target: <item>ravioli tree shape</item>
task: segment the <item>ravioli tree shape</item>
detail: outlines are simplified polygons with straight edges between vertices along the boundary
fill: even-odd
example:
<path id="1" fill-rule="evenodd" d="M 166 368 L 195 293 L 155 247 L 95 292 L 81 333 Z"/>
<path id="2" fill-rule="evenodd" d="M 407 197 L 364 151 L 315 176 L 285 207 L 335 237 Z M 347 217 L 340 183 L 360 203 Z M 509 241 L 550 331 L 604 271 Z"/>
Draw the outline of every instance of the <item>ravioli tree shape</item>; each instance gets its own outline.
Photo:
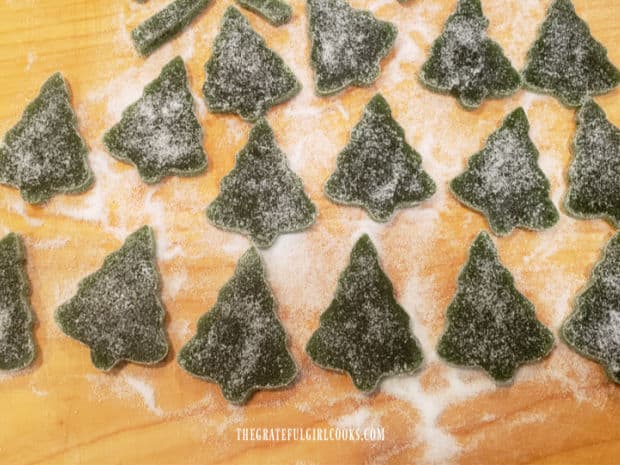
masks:
<path id="1" fill-rule="evenodd" d="M 130 234 L 121 248 L 108 256 L 100 269 L 81 281 L 76 295 L 56 310 L 55 317 L 57 323 L 64 333 L 90 347 L 92 361 L 95 367 L 107 372 L 123 360 L 143 364 L 151 364 L 161 361 L 168 353 L 168 344 L 163 327 L 165 311 L 160 299 L 160 279 L 155 260 L 155 240 L 151 227 L 145 226 Z"/>
<path id="2" fill-rule="evenodd" d="M 205 65 L 206 75 L 203 91 L 209 110 L 213 112 L 234 113 L 249 121 L 254 121 L 265 114 L 270 107 L 288 100 L 298 93 L 301 87 L 291 70 L 277 54 L 267 47 L 262 37 L 253 30 L 248 22 L 236 8 L 229 6 L 224 15 L 220 31 L 214 42 L 213 53 Z"/>
<path id="3" fill-rule="evenodd" d="M 205 9 L 211 0 L 175 0 L 170 3 L 164 8 L 136 27 L 131 33 L 131 37 L 135 47 L 141 55 L 147 56 L 177 35 Z"/>
<path id="4" fill-rule="evenodd" d="M 472 244 L 467 262 L 459 275 L 456 295 L 448 307 L 446 314 L 446 328 L 437 346 L 437 352 L 443 359 L 460 366 L 482 368 L 498 383 L 510 382 L 520 365 L 536 361 L 548 355 L 552 348 L 554 339 L 551 332 L 537 320 L 533 304 L 515 289 L 513 276 L 501 263 L 490 236 L 484 232 L 480 232 Z"/>
<path id="5" fill-rule="evenodd" d="M 451 181 L 450 188 L 457 198 L 466 205 L 483 213 L 487 218 L 492 231 L 497 235 L 504 235 L 509 233 L 516 227 L 539 230 L 551 227 L 559 220 L 559 213 L 549 198 L 550 184 L 537 163 L 538 151 L 529 137 L 529 123 L 523 109 L 519 108 L 506 117 L 501 127 L 489 137 L 484 149 L 471 157 L 466 171 Z"/>
<path id="6" fill-rule="evenodd" d="M 577 114 L 577 130 L 573 143 L 573 157 L 569 170 L 569 189 L 564 202 L 567 213 L 580 218 L 605 218 L 616 227 L 620 226 L 620 186 L 617 182 L 620 178 L 620 129 L 611 124 L 604 112 L 594 101 L 588 100 Z"/>
<path id="7" fill-rule="evenodd" d="M 576 13 L 570 0 L 555 0 L 550 6 L 545 20 L 540 28 L 538 37 L 528 52 L 526 66 L 522 73 L 526 85 L 533 90 L 554 95 L 565 105 L 573 107 L 582 105 L 591 96 L 609 92 L 620 83 L 620 71 L 608 60 L 606 49 L 592 36 L 588 26 Z"/>
<path id="8" fill-rule="evenodd" d="M 379 76 L 381 71 L 379 62 L 392 50 L 397 33 L 397 29 L 393 24 L 376 19 L 370 12 L 354 9 L 344 0 L 306 0 L 309 17 L 309 28 L 312 47 L 311 52 L 311 66 L 315 69 L 316 90 L 319 95 L 333 94 L 351 85 L 362 86 L 370 86 Z"/>
<path id="9" fill-rule="evenodd" d="M 218 383 L 226 400 L 234 404 L 244 404 L 255 390 L 274 389 L 288 384 L 297 376 L 297 367 L 286 345 L 286 334 L 276 314 L 276 303 L 267 283 L 261 259 L 256 249 L 251 248 L 240 258 L 233 277 L 220 291 L 215 306 L 199 320 L 196 335 L 179 351 L 178 362 L 180 366 L 194 376 Z"/>
<path id="10" fill-rule="evenodd" d="M 238 153 L 234 169 L 222 179 L 220 193 L 207 209 L 207 217 L 215 226 L 250 236 L 255 245 L 262 248 L 269 247 L 280 234 L 300 231 L 310 226 L 315 221 L 316 211 L 315 207 L 303 190 L 302 181 L 288 166 L 284 155 L 277 146 L 273 132 L 265 120 L 261 118 L 251 131 L 246 146 Z"/>
<path id="11" fill-rule="evenodd" d="M 134 164 L 143 180 L 148 183 L 156 183 L 166 176 L 172 175 L 189 176 L 197 174 L 205 170 L 207 162 L 202 146 L 202 131 L 193 109 L 193 99 L 188 86 L 186 69 L 181 57 L 176 57 L 163 68 L 159 77 L 147 85 L 141 98 L 124 111 L 120 122 L 109 130 L 104 136 L 104 144 L 116 159 Z"/>
<path id="12" fill-rule="evenodd" d="M 367 235 L 363 235 L 356 243 L 351 253 L 349 265 L 340 276 L 334 300 L 320 318 L 320 327 L 316 330 L 307 344 L 306 351 L 315 363 L 324 368 L 348 373 L 357 389 L 366 393 L 374 391 L 383 377 L 400 374 L 412 373 L 421 365 L 423 357 L 418 341 L 410 332 L 410 318 L 405 311 L 395 300 L 391 282 L 380 267 L 376 249 Z"/>
<path id="13" fill-rule="evenodd" d="M 18 188 L 24 201 L 34 204 L 46 202 L 54 195 L 68 193 L 79 193 L 88 189 L 94 180 L 87 161 L 87 148 L 77 129 L 77 119 L 71 106 L 69 90 L 61 73 L 56 73 L 47 80 L 42 87 L 39 94 L 26 108 L 21 119 L 6 135 L 0 146 L 0 183 Z"/>
<path id="14" fill-rule="evenodd" d="M 431 196 L 436 190 L 435 184 L 422 168 L 420 155 L 407 144 L 403 130 L 392 117 L 389 105 L 381 95 L 377 94 L 366 106 L 361 120 L 352 131 L 350 142 L 338 156 L 336 170 L 330 177 L 325 186 L 325 194 L 335 202 L 362 206 L 367 210 L 372 219 L 382 222 L 387 221 L 397 208 L 416 205 Z"/>
<path id="15" fill-rule="evenodd" d="M 11 232 L 0 241 L 0 369 L 9 371 L 22 369 L 31 364 L 35 356 L 35 348 L 32 331 L 34 317 L 29 300 L 30 287 L 25 270 L 25 253 L 21 237 Z"/>
<path id="16" fill-rule="evenodd" d="M 616 233 L 606 246 L 601 261 L 594 267 L 586 290 L 576 298 L 572 312 L 562 326 L 561 335 L 570 347 L 582 355 L 599 363 L 604 366 L 608 376 L 613 382 L 620 384 L 620 234 Z"/>
<path id="17" fill-rule="evenodd" d="M 456 97 L 464 107 L 472 109 L 478 107 L 484 99 L 503 97 L 513 94 L 521 85 L 521 77 L 505 56 L 499 44 L 489 38 L 486 33 L 489 23 L 482 10 L 480 0 L 459 0 L 456 11 L 448 18 L 442 33 L 433 43 L 430 56 L 421 69 L 420 78 L 425 85 L 434 91 L 448 93 Z"/>
<path id="18" fill-rule="evenodd" d="M 279 0 L 237 0 L 237 3 L 244 8 L 254 12 L 262 17 L 275 26 L 279 26 L 289 22 L 292 16 L 292 9 L 286 2 Z"/>

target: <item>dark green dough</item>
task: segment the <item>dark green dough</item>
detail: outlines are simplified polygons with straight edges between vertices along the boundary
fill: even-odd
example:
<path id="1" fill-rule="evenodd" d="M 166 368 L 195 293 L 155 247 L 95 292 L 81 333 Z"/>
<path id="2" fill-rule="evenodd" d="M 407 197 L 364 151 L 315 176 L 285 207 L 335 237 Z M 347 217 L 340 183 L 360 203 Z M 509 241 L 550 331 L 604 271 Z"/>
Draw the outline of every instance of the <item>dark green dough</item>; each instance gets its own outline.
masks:
<path id="1" fill-rule="evenodd" d="M 274 389 L 291 383 L 297 374 L 297 367 L 286 345 L 286 334 L 276 314 L 276 302 L 267 284 L 260 254 L 252 247 L 239 260 L 234 275 L 220 291 L 215 306 L 198 320 L 197 334 L 182 347 L 178 355 L 178 364 L 195 377 L 218 383 L 226 400 L 234 404 L 244 404 L 255 390 Z"/>
<path id="2" fill-rule="evenodd" d="M 251 131 L 246 145 L 237 155 L 236 164 L 232 171 L 222 179 L 219 194 L 207 209 L 206 215 L 210 222 L 221 228 L 248 235 L 257 246 L 263 248 L 271 246 L 278 236 L 285 233 L 300 231 L 307 228 L 314 223 L 316 216 L 316 208 L 304 192 L 301 179 L 288 167 L 285 156 L 277 146 L 273 132 L 265 120 L 261 118 Z"/>
<path id="3" fill-rule="evenodd" d="M 35 346 L 32 332 L 33 330 L 34 318 L 29 299 L 30 289 L 28 278 L 25 269 L 25 253 L 23 243 L 20 237 L 11 232 L 0 241 L 0 370 L 12 371 L 22 369 L 31 364 L 35 356 Z"/>
<path id="4" fill-rule="evenodd" d="M 356 388 L 365 393 L 374 391 L 383 377 L 400 374 L 411 374 L 422 364 L 423 356 L 418 341 L 411 333 L 409 316 L 395 300 L 391 282 L 380 267 L 376 249 L 367 235 L 363 235 L 356 243 L 351 253 L 349 265 L 340 276 L 334 300 L 320 317 L 320 325 L 307 344 L 306 351 L 315 363 L 324 368 L 345 372 L 350 375 Z"/>
<path id="5" fill-rule="evenodd" d="M 470 109 L 477 108 L 485 99 L 504 97 L 515 93 L 521 86 L 521 77 L 505 56 L 499 44 L 488 38 L 486 31 L 490 22 L 483 14 L 480 0 L 459 0 L 456 11 L 448 18 L 442 33 L 433 43 L 430 56 L 421 69 L 420 78 L 425 85 L 434 91 L 448 93 L 457 98 L 463 107 Z"/>
<path id="6" fill-rule="evenodd" d="M 193 99 L 188 86 L 187 73 L 181 57 L 176 57 L 163 68 L 159 77 L 147 85 L 141 98 L 124 111 L 120 122 L 110 129 L 104 136 L 103 140 L 106 147 L 115 158 L 135 165 L 142 179 L 148 183 L 157 183 L 164 177 L 172 175 L 191 176 L 202 172 L 206 169 L 207 161 L 202 145 L 202 130 L 193 109 Z"/>
<path id="7" fill-rule="evenodd" d="M 455 196 L 467 206 L 483 213 L 487 218 L 490 227 L 495 234 L 500 236 L 509 234 L 515 226 L 538 231 L 552 226 L 559 220 L 559 213 L 549 197 L 550 187 L 549 182 L 538 165 L 538 151 L 529 137 L 529 122 L 523 109 L 519 108 L 506 117 L 501 127 L 490 136 L 483 150 L 470 157 L 466 171 L 451 181 L 450 187 Z"/>
<path id="8" fill-rule="evenodd" d="M 132 30 L 131 35 L 134 45 L 138 51 L 143 56 L 147 56 L 178 34 L 204 10 L 210 2 L 210 0 L 175 0 Z"/>
<path id="9" fill-rule="evenodd" d="M 420 155 L 407 144 L 403 130 L 392 117 L 391 110 L 387 102 L 381 95 L 377 93 L 366 106 L 361 120 L 353 129 L 349 143 L 338 156 L 336 170 L 330 177 L 325 186 L 325 194 L 335 202 L 361 206 L 366 209 L 373 220 L 383 222 L 388 220 L 397 208 L 416 205 L 431 196 L 436 190 L 435 184 L 422 168 Z"/>
<path id="10" fill-rule="evenodd" d="M 0 146 L 0 183 L 18 188 L 24 201 L 34 204 L 44 203 L 57 194 L 84 192 L 93 184 L 93 177 L 87 161 L 88 150 L 77 129 L 77 119 L 71 106 L 69 90 L 61 73 L 56 73 L 47 80 L 42 87 L 39 94 L 26 108 L 21 119 L 6 135 Z"/>
<path id="11" fill-rule="evenodd" d="M 262 17 L 275 26 L 279 26 L 289 22 L 292 16 L 292 9 L 286 2 L 279 0 L 236 0 L 238 4 L 244 8 L 254 12 Z"/>
<path id="12" fill-rule="evenodd" d="M 471 246 L 468 260 L 459 275 L 456 295 L 447 308 L 446 317 L 446 328 L 438 343 L 437 352 L 445 360 L 460 366 L 482 368 L 498 383 L 506 383 L 511 381 L 517 368 L 522 364 L 537 361 L 550 353 L 554 339 L 552 333 L 537 320 L 534 305 L 515 289 L 513 276 L 501 263 L 491 238 L 486 232 L 480 232 Z"/>
<path id="13" fill-rule="evenodd" d="M 123 360 L 143 364 L 152 364 L 160 361 L 168 354 L 168 344 L 163 325 L 165 311 L 160 299 L 160 279 L 155 260 L 155 241 L 152 228 L 145 226 L 128 236 L 122 247 L 108 256 L 100 269 L 81 281 L 76 295 L 56 310 L 55 317 L 57 323 L 64 333 L 90 347 L 92 361 L 95 367 L 107 371 Z"/>
<path id="14" fill-rule="evenodd" d="M 392 50 L 397 34 L 397 28 L 391 23 L 378 20 L 368 11 L 354 9 L 344 0 L 306 0 L 309 19 L 309 32 L 312 46 L 310 62 L 315 72 L 316 90 L 319 95 L 328 95 L 336 93 L 351 85 L 360 86 L 368 86 L 377 80 L 381 72 L 380 61 Z"/>
<path id="15" fill-rule="evenodd" d="M 607 244 L 600 262 L 594 267 L 586 290 L 576 298 L 572 312 L 562 326 L 561 335 L 565 342 L 574 350 L 582 355 L 599 363 L 604 367 L 610 380 L 620 385 L 620 233 L 616 233 Z"/>
<path id="16" fill-rule="evenodd" d="M 545 20 L 540 28 L 538 37 L 528 52 L 526 66 L 522 73 L 526 85 L 533 90 L 554 95 L 565 105 L 571 107 L 580 106 L 591 96 L 607 93 L 616 87 L 620 82 L 620 71 L 607 59 L 607 50 L 592 36 L 588 26 L 576 13 L 570 0 L 555 0 L 550 6 Z"/>
<path id="17" fill-rule="evenodd" d="M 564 202 L 565 208 L 568 213 L 579 218 L 605 218 L 615 227 L 620 227 L 620 129 L 614 126 L 607 118 L 604 111 L 593 101 L 589 99 L 577 113 L 577 129 L 573 142 L 573 158 L 570 165 L 568 174 L 569 182 L 569 189 Z"/>
<path id="18" fill-rule="evenodd" d="M 266 113 L 268 109 L 291 98 L 300 91 L 301 86 L 290 69 L 278 55 L 266 46 L 264 39 L 254 31 L 243 15 L 235 8 L 231 6 L 225 12 L 219 33 L 214 42 L 212 55 L 205 65 L 206 76 L 203 91 L 210 112 L 235 113 L 249 121 L 255 121 Z"/>

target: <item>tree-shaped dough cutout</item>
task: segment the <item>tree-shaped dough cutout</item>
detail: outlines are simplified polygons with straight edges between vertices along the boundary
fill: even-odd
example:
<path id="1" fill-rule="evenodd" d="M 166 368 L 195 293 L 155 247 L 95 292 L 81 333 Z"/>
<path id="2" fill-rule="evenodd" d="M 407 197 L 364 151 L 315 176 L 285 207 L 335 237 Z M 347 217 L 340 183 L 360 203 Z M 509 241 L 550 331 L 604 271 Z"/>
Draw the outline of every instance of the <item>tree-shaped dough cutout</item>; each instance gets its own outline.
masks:
<path id="1" fill-rule="evenodd" d="M 251 248 L 239 260 L 234 275 L 220 291 L 215 306 L 198 321 L 197 334 L 179 351 L 178 360 L 180 366 L 194 376 L 217 383 L 228 401 L 235 404 L 244 404 L 255 390 L 273 389 L 287 385 L 296 377 L 297 367 L 286 345 L 286 334 L 276 314 L 276 303 L 267 283 L 261 258 L 255 248 Z"/>
<path id="2" fill-rule="evenodd" d="M 497 235 L 505 235 L 511 232 L 513 228 L 518 227 L 534 230 L 539 230 L 551 227 L 559 220 L 559 214 L 549 196 L 550 184 L 538 164 L 538 151 L 529 137 L 529 123 L 523 108 L 518 108 L 505 119 L 501 127 L 490 136 L 483 150 L 470 157 L 466 171 L 451 181 L 450 188 L 457 198 L 467 206 L 483 213 L 486 217 L 493 232 Z"/>
<path id="3" fill-rule="evenodd" d="M 193 109 L 193 99 L 189 89 L 185 66 L 181 57 L 176 57 L 163 68 L 159 77 L 147 85 L 141 98 L 124 110 L 121 121 L 109 130 L 103 137 L 105 146 L 115 158 L 135 165 L 142 179 L 148 183 L 157 183 L 164 177 L 172 175 L 190 176 L 203 172 L 208 164 L 202 145 L 202 130 Z"/>
<path id="4" fill-rule="evenodd" d="M 287 100 L 297 94 L 301 87 L 291 70 L 277 54 L 266 46 L 264 39 L 253 30 L 248 22 L 236 8 L 230 6 L 225 12 L 219 33 L 214 41 L 213 52 L 205 66 L 206 78 L 203 89 L 209 110 L 213 112 L 236 113 L 246 120 L 254 121 L 265 114 L 270 107 Z"/>
<path id="5" fill-rule="evenodd" d="M 263 248 L 269 247 L 279 235 L 286 233 L 300 231 L 314 223 L 317 210 L 304 191 L 301 179 L 288 167 L 285 156 L 277 146 L 273 132 L 265 120 L 261 118 L 251 130 L 247 144 L 237 155 L 236 164 L 232 171 L 222 179 L 219 194 L 206 210 L 207 217 L 214 226 L 248 235 L 257 246 Z"/>
<path id="6" fill-rule="evenodd" d="M 366 106 L 361 120 L 353 129 L 349 143 L 338 156 L 336 169 L 325 184 L 325 193 L 332 200 L 339 203 L 362 206 L 375 221 L 386 222 L 392 215 L 395 209 L 415 205 L 431 196 L 436 190 L 435 184 L 422 168 L 420 155 L 407 144 L 403 130 L 393 118 L 388 102 L 378 93 Z"/>
<path id="7" fill-rule="evenodd" d="M 35 356 L 35 346 L 32 331 L 34 318 L 29 299 L 30 288 L 25 269 L 25 253 L 23 243 L 20 237 L 11 232 L 0 241 L 0 370 L 12 371 L 24 368 L 31 364 Z"/>
<path id="8" fill-rule="evenodd" d="M 292 8 L 285 2 L 281 0 L 236 0 L 239 5 L 248 10 L 252 11 L 262 17 L 275 26 L 279 26 L 289 22 L 292 16 Z"/>
<path id="9" fill-rule="evenodd" d="M 168 344 L 163 325 L 165 311 L 160 299 L 160 279 L 155 260 L 155 240 L 151 227 L 145 226 L 130 234 L 120 249 L 107 256 L 101 268 L 81 281 L 76 295 L 56 310 L 55 320 L 64 333 L 90 347 L 92 361 L 95 367 L 107 371 L 123 360 L 143 364 L 153 364 L 162 360 L 168 353 Z"/>
<path id="10" fill-rule="evenodd" d="M 519 73 L 505 56 L 499 44 L 490 39 L 486 33 L 489 23 L 482 10 L 480 0 L 459 0 L 456 11 L 448 18 L 442 33 L 433 43 L 430 56 L 421 69 L 420 77 L 423 83 L 432 90 L 453 95 L 465 108 L 476 109 L 486 98 L 498 98 L 513 94 L 521 85 L 521 78 Z"/>
<path id="11" fill-rule="evenodd" d="M 605 369 L 609 378 L 614 382 L 620 384 L 620 233 L 616 233 L 609 242 L 604 250 L 603 257 L 593 270 L 586 290 L 576 298 L 573 311 L 564 323 L 561 330 L 561 335 L 568 345 L 580 354 L 601 364 Z"/>
<path id="12" fill-rule="evenodd" d="M 88 189 L 94 180 L 87 161 L 87 148 L 77 129 L 77 120 L 71 104 L 69 90 L 64 79 L 60 73 L 56 73 L 47 80 L 42 87 L 39 94 L 26 108 L 21 119 L 6 135 L 0 146 L 0 183 L 18 188 L 24 200 L 33 204 L 44 203 L 56 194 L 73 193 L 80 193 Z"/>
<path id="13" fill-rule="evenodd" d="M 501 263 L 494 245 L 489 235 L 484 232 L 479 233 L 471 247 L 468 260 L 459 275 L 456 295 L 448 307 L 446 314 L 446 328 L 437 346 L 437 352 L 443 359 L 460 366 L 484 369 L 497 383 L 506 383 L 511 381 L 517 368 L 522 364 L 534 362 L 548 355 L 552 348 L 554 339 L 551 332 L 537 320 L 533 304 L 515 288 L 513 276 Z"/>
<path id="14" fill-rule="evenodd" d="M 522 74 L 526 85 L 533 90 L 554 95 L 564 104 L 572 107 L 582 105 L 590 96 L 608 93 L 620 83 L 620 71 L 608 60 L 606 49 L 592 36 L 588 26 L 576 13 L 570 0 L 555 0 L 550 6 L 545 20 L 540 28 L 538 37 L 528 52 L 528 60 Z"/>
<path id="15" fill-rule="evenodd" d="M 579 218 L 605 218 L 616 227 L 620 226 L 620 185 L 618 181 L 620 177 L 620 129 L 614 126 L 607 118 L 603 110 L 593 101 L 589 99 L 577 113 L 577 129 L 573 143 L 573 157 L 569 170 L 569 188 L 564 204 L 568 213 Z"/>
<path id="16" fill-rule="evenodd" d="M 333 94 L 351 85 L 362 86 L 369 86 L 380 76 L 380 61 L 392 50 L 398 29 L 391 23 L 378 20 L 368 11 L 354 9 L 344 0 L 307 0 L 311 45 L 311 64 L 315 72 L 316 90 L 319 95 Z"/>
<path id="17" fill-rule="evenodd" d="M 306 351 L 315 363 L 324 368 L 348 373 L 357 389 L 366 393 L 374 391 L 383 377 L 414 372 L 422 364 L 423 356 L 418 342 L 411 332 L 409 316 L 395 300 L 392 284 L 381 268 L 376 250 L 368 235 L 363 235 L 356 243 L 351 253 L 349 264 L 340 276 L 334 300 L 320 317 L 320 325 L 307 344 Z"/>
<path id="18" fill-rule="evenodd" d="M 135 47 L 141 55 L 147 56 L 181 32 L 186 27 L 207 7 L 211 0 L 174 0 L 165 7 L 136 27 L 131 33 L 131 37 Z"/>

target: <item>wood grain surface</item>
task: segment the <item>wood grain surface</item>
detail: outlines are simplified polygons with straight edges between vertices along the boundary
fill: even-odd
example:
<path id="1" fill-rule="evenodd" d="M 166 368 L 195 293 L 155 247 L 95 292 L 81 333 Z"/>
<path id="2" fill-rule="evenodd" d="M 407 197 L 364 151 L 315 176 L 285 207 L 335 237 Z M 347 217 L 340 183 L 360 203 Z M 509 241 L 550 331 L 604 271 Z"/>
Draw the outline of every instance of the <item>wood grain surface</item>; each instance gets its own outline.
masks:
<path id="1" fill-rule="evenodd" d="M 83 195 L 58 197 L 41 207 L 28 206 L 12 188 L 0 187 L 0 235 L 15 230 L 26 240 L 38 356 L 32 367 L 20 373 L 0 375 L 0 463 L 7 464 L 513 464 L 620 464 L 620 388 L 607 380 L 600 366 L 574 354 L 559 339 L 550 357 L 520 370 L 512 387 L 496 387 L 483 373 L 446 366 L 433 351 L 443 327 L 445 309 L 455 292 L 456 278 L 475 233 L 488 227 L 482 217 L 454 200 L 445 187 L 511 109 L 523 104 L 532 125 L 531 136 L 540 151 L 540 164 L 552 183 L 552 198 L 559 207 L 565 192 L 570 143 L 575 129 L 574 113 L 552 98 L 521 91 L 509 99 L 485 102 L 476 112 L 464 111 L 452 98 L 428 92 L 415 79 L 429 48 L 455 4 L 455 0 L 412 0 L 403 6 L 394 0 L 351 0 L 354 7 L 367 8 L 400 28 L 395 49 L 383 62 L 382 75 L 373 86 L 323 98 L 314 96 L 304 1 L 293 0 L 293 22 L 276 29 L 251 13 L 244 12 L 254 27 L 291 67 L 305 87 L 295 99 L 272 110 L 268 116 L 278 141 L 319 210 L 318 222 L 306 232 L 282 237 L 263 255 L 292 351 L 302 373 L 290 388 L 255 394 L 244 408 L 228 406 L 216 385 L 191 378 L 173 361 L 177 351 L 195 330 L 196 320 L 214 304 L 219 288 L 231 277 L 236 261 L 250 244 L 244 237 L 209 226 L 203 210 L 216 195 L 221 178 L 233 167 L 235 153 L 244 145 L 250 126 L 235 116 L 208 114 L 200 96 L 206 62 L 222 15 L 230 0 L 214 1 L 186 32 L 145 60 L 137 56 L 129 40 L 129 30 L 167 2 L 152 0 L 142 5 L 130 0 L 0 0 L 0 134 L 12 127 L 50 73 L 61 70 L 70 84 L 81 131 L 91 149 L 90 160 L 97 184 Z M 126 365 L 106 374 L 93 368 L 87 347 L 63 335 L 53 322 L 53 310 L 75 292 L 79 280 L 99 267 L 104 257 L 121 244 L 125 236 L 146 222 L 155 228 L 172 353 L 156 367 Z M 396 297 L 411 315 L 413 330 L 423 344 L 426 362 L 416 375 L 386 380 L 377 394 L 367 397 L 356 392 L 347 376 L 316 368 L 302 350 L 329 302 L 352 245 L 362 232 L 368 232 L 378 247 L 384 269 L 393 281 Z M 333 205 L 322 195 L 322 187 L 366 102 L 380 90 L 439 188 L 433 199 L 416 208 L 399 212 L 388 224 L 375 224 L 359 209 Z M 145 186 L 133 168 L 114 160 L 102 149 L 101 136 L 169 60 L 179 53 L 186 60 L 209 159 L 208 172 L 195 178 L 170 178 L 155 186 Z M 563 215 L 557 226 L 541 233 L 518 231 L 495 241 L 504 264 L 514 273 L 517 288 L 535 303 L 539 319 L 556 333 L 613 230 L 604 221 L 578 221 Z M 500 43 L 515 66 L 521 68 L 550 0 L 485 0 L 483 9 L 490 20 L 489 35 Z M 384 442 L 349 441 L 237 441 L 236 427 L 331 427 L 341 425 L 384 427 Z M 620 66 L 620 1 L 575 0 L 576 9 L 608 51 L 612 61 Z M 620 90 L 597 99 L 615 124 L 620 126 Z"/>

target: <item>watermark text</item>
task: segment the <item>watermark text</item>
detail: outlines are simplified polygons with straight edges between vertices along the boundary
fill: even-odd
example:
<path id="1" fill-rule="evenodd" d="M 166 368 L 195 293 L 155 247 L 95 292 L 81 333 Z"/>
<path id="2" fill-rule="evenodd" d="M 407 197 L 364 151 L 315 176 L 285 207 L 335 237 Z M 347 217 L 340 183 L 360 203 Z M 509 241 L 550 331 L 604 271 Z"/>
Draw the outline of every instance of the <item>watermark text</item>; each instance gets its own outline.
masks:
<path id="1" fill-rule="evenodd" d="M 304 428 L 290 427 L 276 428 L 271 427 L 267 428 L 236 428 L 236 437 L 238 441 L 266 441 L 270 442 L 293 441 L 360 441 L 379 442 L 385 440 L 385 433 L 383 427 L 353 428 L 325 427 L 313 428 Z"/>

